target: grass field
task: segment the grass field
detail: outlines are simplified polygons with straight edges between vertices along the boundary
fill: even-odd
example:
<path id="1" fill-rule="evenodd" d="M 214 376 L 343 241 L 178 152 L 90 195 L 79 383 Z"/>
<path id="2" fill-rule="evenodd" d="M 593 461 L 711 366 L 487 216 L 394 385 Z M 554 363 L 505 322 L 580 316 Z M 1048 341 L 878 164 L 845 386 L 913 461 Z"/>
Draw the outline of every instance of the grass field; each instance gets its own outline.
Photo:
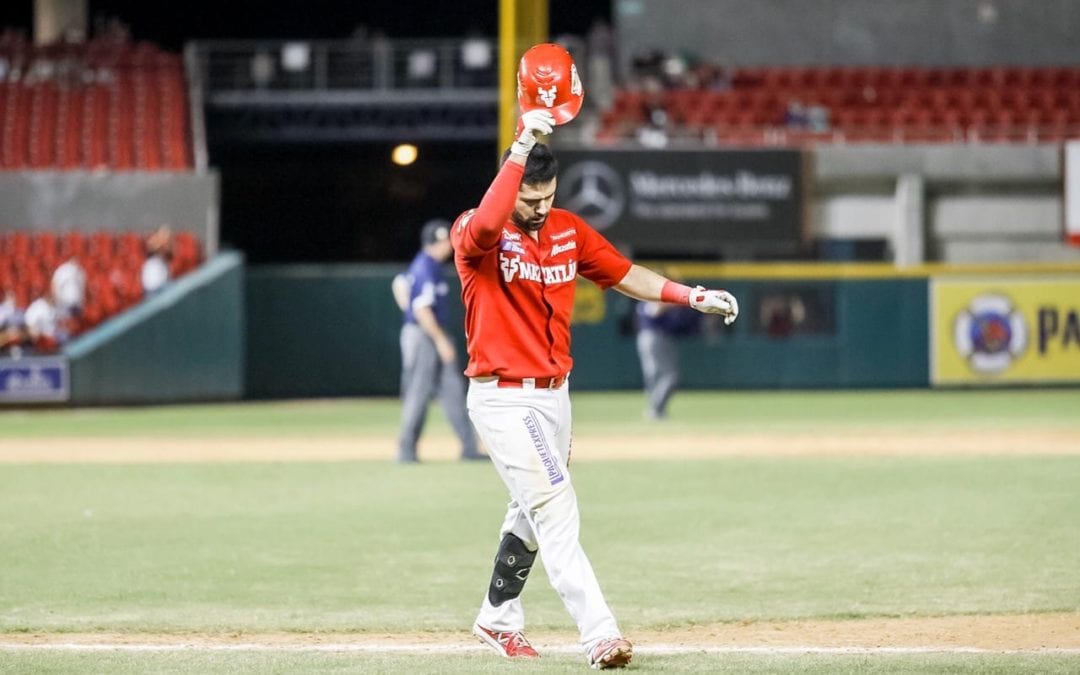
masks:
<path id="1" fill-rule="evenodd" d="M 660 425 L 641 419 L 644 401 L 640 393 L 574 393 L 575 432 L 580 433 L 629 432 L 654 436 L 667 436 L 714 430 L 722 420 L 725 432 L 795 431 L 801 433 L 842 429 L 873 430 L 1039 430 L 1048 429 L 1080 430 L 1080 389 L 1028 390 L 996 391 L 935 391 L 759 392 L 738 393 L 680 392 L 673 401 L 671 419 Z M 158 437 L 183 438 L 252 437 L 354 437 L 364 435 L 391 436 L 395 433 L 400 407 L 395 399 L 374 398 L 229 404 L 0 412 L 4 432 L 0 439 L 73 437 L 78 438 Z M 428 419 L 436 437 L 448 431 L 435 405 Z"/>
<path id="2" fill-rule="evenodd" d="M 583 513 L 583 541 L 623 629 L 639 648 L 634 670 L 692 672 L 1078 672 L 1080 661 L 1080 389 L 990 392 L 682 393 L 666 423 L 644 422 L 640 394 L 575 394 L 575 479 Z M 127 409 L 13 411 L 0 414 L 0 672 L 495 672 L 564 672 L 584 669 L 568 617 L 539 569 L 524 594 L 532 634 L 546 656 L 539 663 L 510 664 L 481 649 L 467 634 L 487 581 L 506 494 L 490 466 L 444 461 L 397 467 L 392 461 L 398 403 L 373 399 Z M 257 450 L 265 444 L 296 449 L 287 458 L 261 462 L 250 452 L 213 461 L 184 460 L 209 448 Z M 433 410 L 425 446 L 437 461 L 451 458 L 455 450 L 446 425 Z M 364 446 L 356 457 L 321 456 L 319 448 Z M 102 454 L 110 446 L 127 448 L 118 459 Z M 632 459 L 620 458 L 619 446 L 633 446 Z"/>

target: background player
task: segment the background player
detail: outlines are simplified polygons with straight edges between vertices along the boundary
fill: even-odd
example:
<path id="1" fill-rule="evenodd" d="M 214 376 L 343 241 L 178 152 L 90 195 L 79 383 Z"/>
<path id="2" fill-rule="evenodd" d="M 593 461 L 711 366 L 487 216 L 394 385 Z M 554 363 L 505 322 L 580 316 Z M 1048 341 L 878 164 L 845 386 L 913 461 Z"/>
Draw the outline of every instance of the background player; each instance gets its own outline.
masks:
<path id="1" fill-rule="evenodd" d="M 406 273 L 395 277 L 392 287 L 395 300 L 403 312 L 403 323 L 400 335 L 402 362 L 401 390 L 402 412 L 397 461 L 403 463 L 418 462 L 417 445 L 432 397 L 438 394 L 443 411 L 462 444 L 462 459 L 488 459 L 477 448 L 475 437 L 468 420 L 465 405 L 465 385 L 456 356 L 456 348 L 445 330 L 448 289 L 441 268 L 452 252 L 449 237 L 449 221 L 433 220 L 425 224 L 421 233 L 422 248 L 415 257 Z"/>
<path id="2" fill-rule="evenodd" d="M 666 418 L 668 404 L 676 389 L 680 376 L 679 356 L 676 341 L 680 338 L 698 333 L 701 328 L 701 315 L 688 308 L 659 302 L 640 302 L 635 304 L 635 315 L 637 330 L 635 342 L 641 365 L 647 402 L 645 416 L 652 421 Z"/>
<path id="3" fill-rule="evenodd" d="M 545 570 L 577 625 L 588 662 L 595 669 L 627 666 L 632 657 L 632 644 L 623 638 L 579 540 L 579 511 L 569 471 L 571 422 L 568 376 L 571 368 L 569 324 L 578 273 L 603 288 L 613 287 L 634 299 L 689 305 L 702 312 L 721 313 L 729 324 L 738 314 L 736 299 L 724 291 L 686 288 L 629 261 L 577 215 L 553 207 L 557 165 L 547 146 L 536 143 L 537 135 L 551 133 L 557 120 L 547 109 L 526 111 L 520 119 L 521 134 L 504 156 L 504 162 L 478 208 L 462 213 L 452 229 L 456 266 L 462 281 L 469 359 L 468 413 L 510 494 L 491 582 L 473 629 L 480 639 L 506 657 L 538 657 L 524 635 L 524 615 L 520 595 L 539 548 L 544 552 Z M 525 82 L 523 86 L 557 91 L 559 82 Z M 572 92 L 569 76 L 560 84 Z M 571 71 L 557 67 L 544 73 Z"/>

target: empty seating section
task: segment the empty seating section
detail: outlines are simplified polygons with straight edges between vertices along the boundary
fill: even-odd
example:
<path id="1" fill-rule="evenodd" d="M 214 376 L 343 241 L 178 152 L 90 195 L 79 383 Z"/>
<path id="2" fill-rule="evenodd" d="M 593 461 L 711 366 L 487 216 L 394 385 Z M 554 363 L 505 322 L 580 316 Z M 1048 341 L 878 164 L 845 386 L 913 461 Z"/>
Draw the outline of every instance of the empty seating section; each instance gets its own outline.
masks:
<path id="1" fill-rule="evenodd" d="M 8 32 L 0 40 L 0 169 L 17 170 L 33 169 L 186 170 L 192 166 L 186 87 L 181 58 L 147 43 L 110 40 L 37 47 Z"/>
<path id="2" fill-rule="evenodd" d="M 740 69 L 731 75 L 729 88 L 717 90 L 671 89 L 650 93 L 621 89 L 612 108 L 602 114 L 598 141 L 632 137 L 652 106 L 662 106 L 668 117 L 668 133 L 735 143 L 852 142 L 1056 142 L 1080 136 L 1080 67 L 902 68 L 852 67 L 774 67 Z"/>
<path id="3" fill-rule="evenodd" d="M 74 257 L 86 273 L 86 296 L 82 311 L 76 322 L 79 331 L 93 327 L 105 319 L 139 302 L 143 297 L 141 273 L 147 254 L 145 234 L 130 232 L 29 232 L 17 231 L 0 234 L 0 301 L 10 291 L 14 291 L 16 307 L 24 311 L 34 299 L 42 296 L 49 290 L 53 273 L 60 264 Z M 169 264 L 169 278 L 175 278 L 184 275 L 199 265 L 202 259 L 200 243 L 193 233 L 183 231 L 173 235 Z"/>

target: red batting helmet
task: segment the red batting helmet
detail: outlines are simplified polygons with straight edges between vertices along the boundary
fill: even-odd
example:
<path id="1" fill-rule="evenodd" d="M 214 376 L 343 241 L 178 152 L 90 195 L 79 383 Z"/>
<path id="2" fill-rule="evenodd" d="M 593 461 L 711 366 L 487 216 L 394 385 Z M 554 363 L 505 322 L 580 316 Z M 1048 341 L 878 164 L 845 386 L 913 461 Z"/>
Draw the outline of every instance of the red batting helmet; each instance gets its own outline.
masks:
<path id="1" fill-rule="evenodd" d="M 517 79 L 517 92 L 519 105 L 522 112 L 545 108 L 549 110 L 558 124 L 564 124 L 574 119 L 582 106 L 584 91 L 573 59 L 567 50 L 558 44 L 543 43 L 534 46 L 525 52 L 520 61 Z"/>

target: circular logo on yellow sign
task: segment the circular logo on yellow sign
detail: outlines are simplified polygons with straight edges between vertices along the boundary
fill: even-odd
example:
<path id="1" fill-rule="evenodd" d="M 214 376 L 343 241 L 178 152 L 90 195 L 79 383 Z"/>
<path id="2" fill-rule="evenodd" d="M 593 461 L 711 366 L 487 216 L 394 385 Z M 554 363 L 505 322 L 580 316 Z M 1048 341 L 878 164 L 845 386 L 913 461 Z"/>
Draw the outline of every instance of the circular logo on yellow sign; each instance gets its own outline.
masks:
<path id="1" fill-rule="evenodd" d="M 966 308 L 959 312 L 954 323 L 954 344 L 959 354 L 964 357 L 975 372 L 986 374 L 996 374 L 1005 370 L 1026 350 L 1028 341 L 1027 327 L 1022 315 L 1005 295 L 985 294 L 974 298 Z"/>

